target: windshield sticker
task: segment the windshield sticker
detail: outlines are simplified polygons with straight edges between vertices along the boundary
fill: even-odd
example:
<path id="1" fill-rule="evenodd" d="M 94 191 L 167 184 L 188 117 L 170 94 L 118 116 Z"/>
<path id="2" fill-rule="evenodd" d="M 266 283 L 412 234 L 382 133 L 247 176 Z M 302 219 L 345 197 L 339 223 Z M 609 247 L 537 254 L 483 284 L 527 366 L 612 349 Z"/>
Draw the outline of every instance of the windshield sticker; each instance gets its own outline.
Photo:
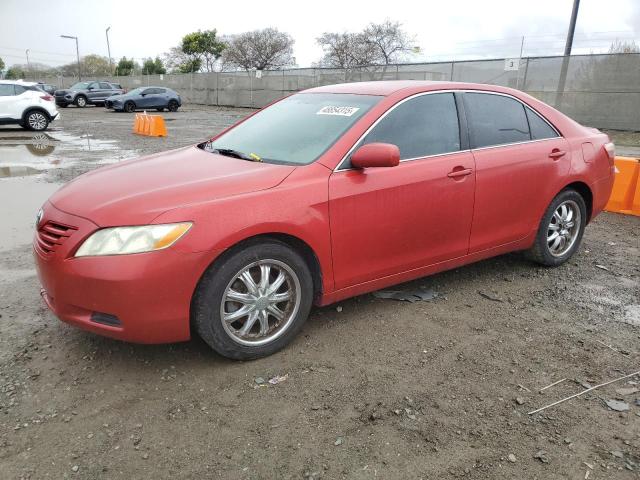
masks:
<path id="1" fill-rule="evenodd" d="M 345 116 L 350 117 L 360 109 L 359 107 L 339 106 L 324 106 L 315 114 L 320 115 L 330 115 Z"/>

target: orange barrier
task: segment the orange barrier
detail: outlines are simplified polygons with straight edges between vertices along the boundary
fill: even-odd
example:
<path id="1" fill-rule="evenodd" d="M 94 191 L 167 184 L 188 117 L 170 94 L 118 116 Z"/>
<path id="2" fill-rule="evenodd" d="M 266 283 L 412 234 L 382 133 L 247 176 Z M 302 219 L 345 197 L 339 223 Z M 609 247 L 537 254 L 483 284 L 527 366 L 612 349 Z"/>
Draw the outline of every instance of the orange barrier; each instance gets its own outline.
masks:
<path id="1" fill-rule="evenodd" d="M 605 207 L 606 212 L 607 211 L 640 216 L 640 159 L 627 157 L 615 157 L 615 165 L 618 171 L 616 175 L 611 195 Z"/>
<path id="2" fill-rule="evenodd" d="M 150 115 L 145 112 L 141 114 L 136 114 L 133 129 L 133 133 L 148 136 L 167 137 L 167 132 L 163 116 L 157 115 Z"/>

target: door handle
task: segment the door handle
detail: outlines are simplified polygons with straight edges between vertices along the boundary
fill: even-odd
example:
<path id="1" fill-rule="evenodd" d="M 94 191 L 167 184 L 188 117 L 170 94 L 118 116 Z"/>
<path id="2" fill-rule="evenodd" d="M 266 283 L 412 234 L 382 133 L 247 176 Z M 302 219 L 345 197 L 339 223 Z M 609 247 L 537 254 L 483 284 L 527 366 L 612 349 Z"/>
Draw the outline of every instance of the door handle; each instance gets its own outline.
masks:
<path id="1" fill-rule="evenodd" d="M 450 178 L 455 178 L 453 179 L 459 178 L 470 175 L 472 172 L 472 168 L 467 168 L 457 167 L 446 175 Z"/>
<path id="2" fill-rule="evenodd" d="M 560 158 L 566 154 L 566 152 L 558 149 L 553 149 L 551 153 L 548 154 L 549 158 L 556 160 Z"/>

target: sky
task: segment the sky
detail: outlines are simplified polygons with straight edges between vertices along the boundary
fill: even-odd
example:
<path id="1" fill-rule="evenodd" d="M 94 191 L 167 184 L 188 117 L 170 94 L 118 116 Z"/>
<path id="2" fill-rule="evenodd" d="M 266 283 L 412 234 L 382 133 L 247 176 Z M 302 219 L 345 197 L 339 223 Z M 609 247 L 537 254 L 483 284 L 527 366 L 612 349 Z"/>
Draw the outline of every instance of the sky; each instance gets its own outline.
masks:
<path id="1" fill-rule="evenodd" d="M 450 0 L 445 2 L 429 0 L 359 1 L 340 0 L 302 1 L 222 1 L 186 0 L 171 2 L 136 0 L 85 1 L 79 0 L 0 0 L 0 56 L 7 65 L 26 62 L 25 50 L 29 49 L 30 62 L 58 65 L 75 61 L 75 41 L 60 38 L 60 34 L 78 36 L 81 56 L 92 53 L 107 56 L 105 29 L 110 26 L 111 55 L 116 60 L 123 56 L 134 57 L 138 60 L 163 53 L 179 43 L 184 34 L 201 29 L 217 29 L 220 34 L 233 34 L 273 26 L 290 34 L 295 40 L 294 53 L 298 66 L 307 67 L 323 55 L 315 39 L 324 32 L 359 31 L 371 22 L 399 21 L 420 48 L 420 53 L 412 55 L 411 61 L 432 61 L 456 59 L 518 57 L 524 35 L 524 56 L 562 54 L 573 0 Z M 640 46 L 640 0 L 581 0 L 573 53 L 605 52 L 613 40 L 635 40 Z"/>

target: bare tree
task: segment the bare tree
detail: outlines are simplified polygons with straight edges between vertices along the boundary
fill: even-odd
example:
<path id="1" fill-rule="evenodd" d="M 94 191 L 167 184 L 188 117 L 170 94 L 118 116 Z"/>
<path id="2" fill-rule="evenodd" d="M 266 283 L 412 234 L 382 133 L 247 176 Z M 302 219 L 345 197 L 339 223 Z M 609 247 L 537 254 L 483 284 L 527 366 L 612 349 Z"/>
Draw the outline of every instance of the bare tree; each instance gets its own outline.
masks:
<path id="1" fill-rule="evenodd" d="M 227 45 L 223 52 L 221 61 L 225 70 L 231 66 L 249 71 L 253 69 L 261 70 L 276 69 L 295 65 L 295 59 L 293 55 L 293 48 L 294 40 L 289 34 L 281 32 L 274 28 L 266 28 L 228 37 Z"/>
<path id="2" fill-rule="evenodd" d="M 370 23 L 363 32 L 364 41 L 373 46 L 376 54 L 375 63 L 387 65 L 394 63 L 398 63 L 401 59 L 403 54 L 413 51 L 416 47 L 414 39 L 410 37 L 401 27 L 400 23 L 387 20 L 379 24 Z"/>
<path id="3" fill-rule="evenodd" d="M 374 64 L 376 55 L 373 45 L 366 42 L 363 33 L 336 33 L 326 32 L 316 39 L 317 43 L 323 48 L 324 55 L 318 64 L 321 66 L 337 68 L 350 68 Z"/>
<path id="4" fill-rule="evenodd" d="M 322 66 L 327 66 L 341 68 L 349 68 L 373 65 L 387 65 L 401 61 L 403 54 L 409 53 L 415 49 L 415 42 L 401 27 L 400 23 L 387 20 L 380 24 L 370 23 L 362 32 L 352 33 L 337 33 L 325 32 L 316 41 L 323 49 L 324 55 L 318 64 Z"/>
<path id="5" fill-rule="evenodd" d="M 640 47 L 632 40 L 627 42 L 625 41 L 615 40 L 611 45 L 609 49 L 608 53 L 614 54 L 629 53 L 640 53 Z"/>

